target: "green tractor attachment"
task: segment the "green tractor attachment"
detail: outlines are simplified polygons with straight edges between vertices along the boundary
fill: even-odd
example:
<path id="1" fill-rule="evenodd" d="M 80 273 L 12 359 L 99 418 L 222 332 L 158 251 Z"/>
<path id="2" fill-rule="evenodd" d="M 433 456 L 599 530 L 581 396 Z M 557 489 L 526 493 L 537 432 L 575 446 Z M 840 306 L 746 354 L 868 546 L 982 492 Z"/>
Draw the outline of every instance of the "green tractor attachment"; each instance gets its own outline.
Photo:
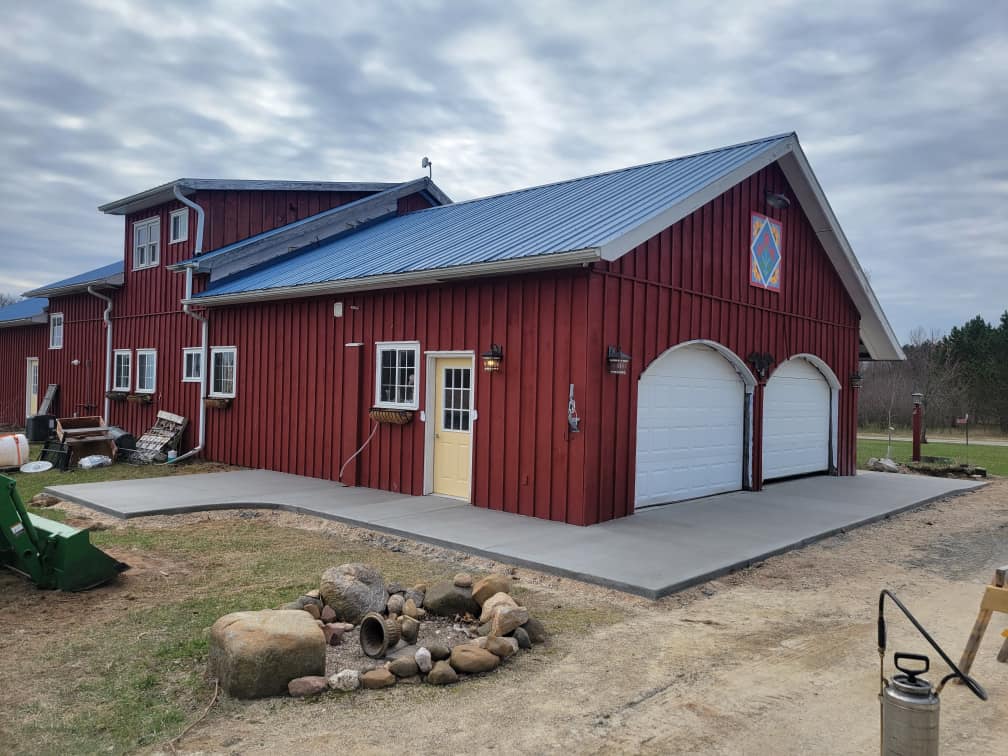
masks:
<path id="1" fill-rule="evenodd" d="M 109 581 L 129 566 L 112 558 L 91 544 L 88 531 L 74 528 L 27 512 L 16 489 L 16 482 L 8 476 L 0 475 L 0 566 L 5 566 L 28 577 L 41 589 L 57 589 L 72 592 L 86 590 Z"/>

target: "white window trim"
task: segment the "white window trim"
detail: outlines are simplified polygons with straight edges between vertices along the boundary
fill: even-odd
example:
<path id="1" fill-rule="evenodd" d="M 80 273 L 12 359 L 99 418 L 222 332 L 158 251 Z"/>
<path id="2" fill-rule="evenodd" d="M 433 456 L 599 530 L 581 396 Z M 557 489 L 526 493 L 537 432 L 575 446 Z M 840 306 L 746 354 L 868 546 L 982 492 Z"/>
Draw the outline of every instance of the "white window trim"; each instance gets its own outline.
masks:
<path id="1" fill-rule="evenodd" d="M 49 320 L 49 350 L 63 349 L 65 341 L 65 319 L 62 312 L 50 313 Z M 58 319 L 59 327 L 60 340 L 57 345 L 54 341 L 54 337 L 55 331 L 54 324 L 54 319 Z"/>
<path id="2" fill-rule="evenodd" d="M 182 383 L 201 383 L 204 367 L 202 357 L 202 349 L 198 347 L 194 348 L 183 348 L 182 371 Z M 187 375 L 188 356 L 194 354 L 200 356 L 200 374 L 195 377 Z"/>
<path id="3" fill-rule="evenodd" d="M 135 368 L 135 392 L 139 394 L 153 394 L 156 392 L 157 380 L 157 350 L 153 348 L 136 349 Z M 153 385 L 148 388 L 140 388 L 140 355 L 153 356 L 153 363 L 154 367 L 153 374 Z"/>
<path id="4" fill-rule="evenodd" d="M 169 244 L 184 242 L 188 240 L 188 208 L 181 208 L 170 213 L 169 218 Z M 182 230 L 182 235 L 178 237 L 173 237 L 174 225 L 174 219 L 177 217 L 183 217 Z"/>
<path id="5" fill-rule="evenodd" d="M 375 361 L 374 406 L 382 408 L 417 410 L 419 406 L 420 372 L 420 341 L 399 341 L 397 342 L 376 342 Z M 414 351 L 414 386 L 412 402 L 392 402 L 380 400 L 381 392 L 381 357 L 383 350 L 410 349 Z"/>
<path id="6" fill-rule="evenodd" d="M 128 349 L 123 350 L 114 350 L 113 354 L 112 369 L 112 391 L 120 391 L 129 392 L 131 388 L 132 374 L 133 366 L 132 351 Z M 128 369 L 126 372 L 127 382 L 125 386 L 120 385 L 115 382 L 118 375 L 117 366 L 117 358 L 121 355 L 125 355 L 129 358 Z"/>
<path id="7" fill-rule="evenodd" d="M 160 263 L 160 243 L 161 239 L 160 232 L 160 215 L 133 222 L 132 253 L 133 270 L 139 270 L 158 267 Z M 138 227 L 145 225 L 156 225 L 158 229 L 156 248 L 156 255 L 157 259 L 142 265 L 137 264 L 137 256 L 136 233 Z"/>
<path id="8" fill-rule="evenodd" d="M 208 380 L 209 380 L 209 396 L 213 398 L 235 398 L 237 390 L 237 347 L 233 346 L 210 347 L 210 360 Z M 214 390 L 214 359 L 216 355 L 229 352 L 234 354 L 233 391 L 229 393 L 223 392 L 218 392 Z"/>

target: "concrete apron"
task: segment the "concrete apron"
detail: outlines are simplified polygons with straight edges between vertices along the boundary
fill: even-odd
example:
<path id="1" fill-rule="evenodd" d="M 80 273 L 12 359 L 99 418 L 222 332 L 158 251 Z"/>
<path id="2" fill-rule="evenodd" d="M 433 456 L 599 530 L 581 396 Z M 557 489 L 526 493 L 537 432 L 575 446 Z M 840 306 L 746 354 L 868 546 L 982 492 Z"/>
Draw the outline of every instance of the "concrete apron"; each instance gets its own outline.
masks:
<path id="1" fill-rule="evenodd" d="M 242 471 L 48 487 L 45 492 L 119 518 L 125 518 L 239 508 L 277 509 L 329 519 L 581 580 L 656 599 L 804 545 L 933 501 L 979 488 L 983 483 L 923 476 L 860 472 L 854 477 L 817 476 L 768 484 L 762 492 L 737 492 L 644 509 L 628 517 L 585 528 L 475 507 L 460 501 L 436 496 L 416 497 L 365 488 L 349 488 L 335 482 L 262 470 Z"/>

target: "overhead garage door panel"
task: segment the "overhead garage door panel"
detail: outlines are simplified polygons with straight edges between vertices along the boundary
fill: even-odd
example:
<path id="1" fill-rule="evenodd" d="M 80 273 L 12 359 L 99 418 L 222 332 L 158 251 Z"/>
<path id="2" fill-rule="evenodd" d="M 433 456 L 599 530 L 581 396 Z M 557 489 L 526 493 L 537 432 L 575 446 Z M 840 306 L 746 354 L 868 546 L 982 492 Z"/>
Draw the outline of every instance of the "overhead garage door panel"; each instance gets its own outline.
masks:
<path id="1" fill-rule="evenodd" d="M 649 367 L 641 379 L 638 390 L 636 477 L 636 507 L 682 500 L 740 489 L 742 485 L 745 393 L 744 385 L 732 366 L 713 349 L 701 346 L 690 346 L 674 350 Z"/>
<path id="2" fill-rule="evenodd" d="M 829 467 L 830 445 L 831 393 L 829 385 L 821 373 L 804 359 L 796 358 L 783 363 L 772 375 L 766 386 L 764 395 L 763 452 L 763 479 L 769 479 L 827 471 Z"/>

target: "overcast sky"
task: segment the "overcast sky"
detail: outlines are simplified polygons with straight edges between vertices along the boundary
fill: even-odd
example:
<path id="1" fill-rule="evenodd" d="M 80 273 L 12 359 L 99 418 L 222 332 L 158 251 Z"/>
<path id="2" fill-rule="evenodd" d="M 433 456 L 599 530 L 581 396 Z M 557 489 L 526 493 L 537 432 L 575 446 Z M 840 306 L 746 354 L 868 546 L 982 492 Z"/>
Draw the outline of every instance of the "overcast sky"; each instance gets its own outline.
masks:
<path id="1" fill-rule="evenodd" d="M 112 261 L 122 254 L 122 218 L 98 214 L 95 206 L 179 177 L 344 180 L 404 180 L 421 176 L 420 157 L 431 156 L 435 180 L 452 198 L 461 199 L 667 158 L 794 129 L 900 339 L 916 326 L 945 330 L 979 313 L 994 321 L 1008 306 L 1008 9 L 994 3 L 762 2 L 467 2 L 352 3 L 78 2 L 8 3 L 0 43 L 0 291 L 19 292 Z"/>

